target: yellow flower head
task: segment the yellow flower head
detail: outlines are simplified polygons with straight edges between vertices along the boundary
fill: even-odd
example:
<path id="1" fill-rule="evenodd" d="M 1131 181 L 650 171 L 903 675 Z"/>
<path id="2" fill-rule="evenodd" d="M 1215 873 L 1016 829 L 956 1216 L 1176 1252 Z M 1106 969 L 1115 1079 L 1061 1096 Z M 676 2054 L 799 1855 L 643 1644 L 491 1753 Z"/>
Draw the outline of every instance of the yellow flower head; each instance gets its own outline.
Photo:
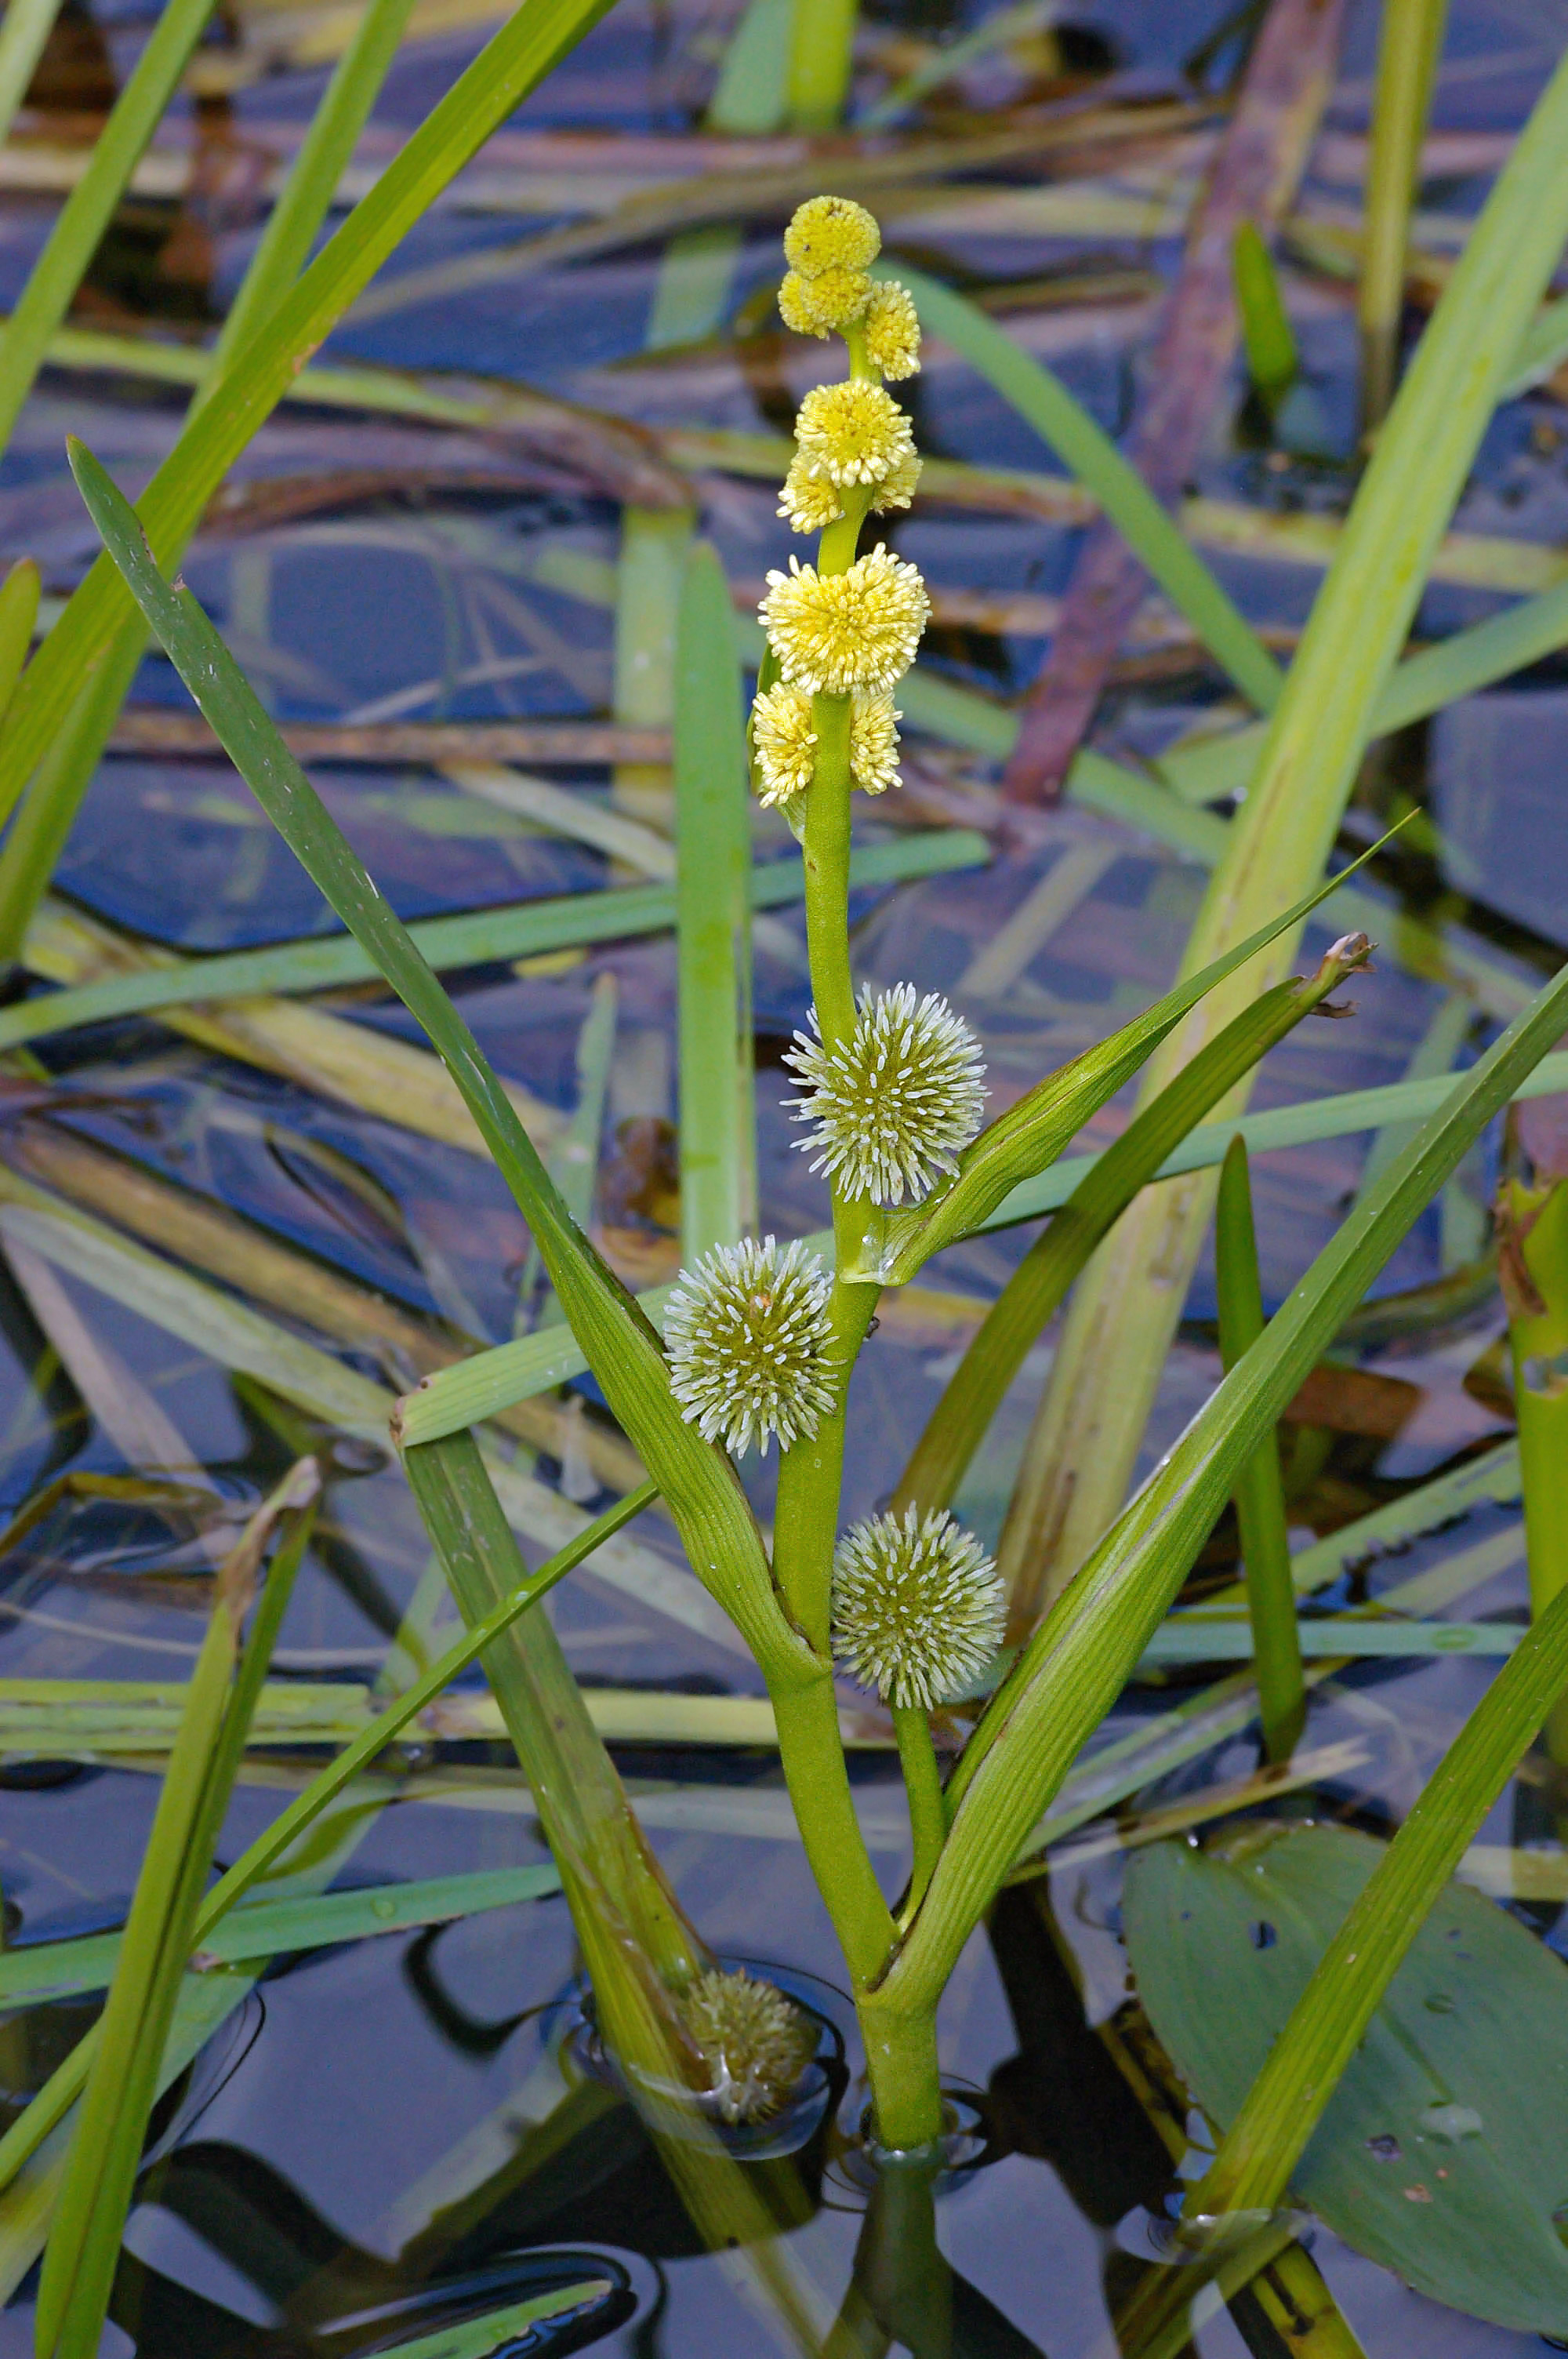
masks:
<path id="1" fill-rule="evenodd" d="M 878 223 L 867 210 L 854 201 L 823 194 L 798 206 L 784 235 L 784 255 L 795 270 L 809 279 L 838 267 L 862 273 L 880 253 L 881 238 Z"/>
<path id="2" fill-rule="evenodd" d="M 838 493 L 831 480 L 808 473 L 802 454 L 796 453 L 786 476 L 777 513 L 787 519 L 795 532 L 803 534 L 817 532 L 841 517 L 843 510 Z"/>
<path id="3" fill-rule="evenodd" d="M 890 689 L 910 665 L 931 609 L 918 569 L 894 557 L 880 544 L 843 573 L 824 577 L 792 557 L 790 573 L 770 572 L 761 614 L 785 681 L 814 690 L 842 695 L 856 688 Z"/>
<path id="4" fill-rule="evenodd" d="M 806 395 L 796 419 L 796 435 L 800 459 L 805 470 L 838 486 L 882 484 L 914 455 L 913 433 L 908 417 L 881 386 L 853 378 L 818 386 Z"/>
<path id="5" fill-rule="evenodd" d="M 907 508 L 911 504 L 919 481 L 922 462 L 912 447 L 884 481 L 877 486 L 871 503 L 872 512 L 881 514 L 896 508 Z"/>
<path id="6" fill-rule="evenodd" d="M 898 763 L 899 737 L 896 724 L 902 717 L 887 690 L 855 690 L 852 699 L 850 745 L 851 785 L 875 796 L 902 784 Z"/>
<path id="7" fill-rule="evenodd" d="M 793 270 L 783 280 L 778 298 L 780 311 L 786 326 L 795 333 L 823 338 L 847 328 L 865 313 L 872 293 L 872 283 L 863 271 L 836 266 L 811 278 Z"/>
<path id="8" fill-rule="evenodd" d="M 865 315 L 867 353 L 887 379 L 898 381 L 917 374 L 920 367 L 921 330 L 913 299 L 901 283 L 891 281 L 874 285 Z"/>
<path id="9" fill-rule="evenodd" d="M 758 696 L 752 708 L 752 738 L 760 778 L 759 798 L 767 806 L 788 809 L 811 785 L 817 741 L 812 723 L 811 693 L 803 687 L 782 683 Z M 899 782 L 897 723 L 901 717 L 886 690 L 855 690 L 852 695 L 850 737 L 851 785 L 874 795 Z"/>

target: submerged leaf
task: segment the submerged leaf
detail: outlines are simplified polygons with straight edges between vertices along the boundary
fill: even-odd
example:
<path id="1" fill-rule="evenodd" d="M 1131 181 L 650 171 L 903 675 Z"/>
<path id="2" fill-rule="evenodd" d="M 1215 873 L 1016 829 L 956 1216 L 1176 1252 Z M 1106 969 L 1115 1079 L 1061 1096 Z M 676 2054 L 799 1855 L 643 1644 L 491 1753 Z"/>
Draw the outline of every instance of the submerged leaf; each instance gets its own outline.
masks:
<path id="1" fill-rule="evenodd" d="M 1453 1884 L 1440 1897 L 1346 2072 L 1293 2177 L 1293 2191 L 1344 2239 L 1435 2299 L 1509 2329 L 1561 2336 L 1568 2332 L 1568 2252 L 1558 2219 L 1568 2201 L 1568 1981 L 1563 1962 L 1498 1907 Z M 1123 1914 L 1127 1942 L 1146 2012 L 1198 2101 L 1220 2126 L 1228 2125 L 1319 1958 L 1383 1856 L 1385 1845 L 1345 1828 L 1249 1824 L 1204 1849 L 1169 1843 L 1141 1853 L 1130 1866 Z"/>

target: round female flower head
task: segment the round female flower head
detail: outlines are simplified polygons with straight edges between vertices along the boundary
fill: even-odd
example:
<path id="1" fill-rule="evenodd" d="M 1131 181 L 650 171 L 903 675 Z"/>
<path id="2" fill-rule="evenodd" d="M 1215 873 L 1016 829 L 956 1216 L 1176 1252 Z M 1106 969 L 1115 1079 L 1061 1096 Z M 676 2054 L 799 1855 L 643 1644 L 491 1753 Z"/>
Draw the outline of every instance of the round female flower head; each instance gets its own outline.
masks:
<path id="1" fill-rule="evenodd" d="M 931 609 L 918 569 L 892 556 L 880 544 L 839 575 L 821 576 L 792 557 L 789 574 L 771 571 L 760 613 L 784 679 L 816 691 L 843 694 L 856 688 L 890 689 L 910 664 Z"/>
<path id="2" fill-rule="evenodd" d="M 917 374 L 920 367 L 921 332 L 914 300 L 900 282 L 889 281 L 874 285 L 865 314 L 866 348 L 870 359 L 881 370 L 884 377 L 896 382 Z"/>
<path id="3" fill-rule="evenodd" d="M 681 1995 L 680 2014 L 711 2072 L 709 2094 L 719 2118 L 730 2123 L 761 2122 L 772 2117 L 792 2094 L 816 2046 L 816 2031 L 807 2018 L 774 1984 L 745 1973 L 714 1969 L 697 1976 Z"/>
<path id="4" fill-rule="evenodd" d="M 833 1400 L 827 1359 L 829 1281 L 819 1258 L 797 1240 L 781 1251 L 773 1236 L 717 1248 L 681 1276 L 665 1309 L 665 1337 L 673 1394 L 687 1421 L 696 1423 L 706 1440 L 719 1440 L 738 1454 L 755 1443 L 765 1453 L 772 1434 L 787 1449 L 800 1437 L 812 1438 Z"/>
<path id="5" fill-rule="evenodd" d="M 942 996 L 933 993 L 917 1002 L 914 985 L 903 984 L 883 994 L 864 990 L 851 1040 L 830 1051 L 822 1043 L 815 1007 L 810 1014 L 815 1038 L 798 1031 L 784 1058 L 802 1083 L 794 1119 L 812 1126 L 800 1146 L 843 1190 L 884 1207 L 921 1202 L 941 1176 L 957 1170 L 957 1156 L 980 1127 L 984 1096 L 979 1043 Z"/>
<path id="6" fill-rule="evenodd" d="M 863 272 L 881 252 L 881 231 L 873 215 L 856 201 L 831 195 L 822 195 L 803 202 L 795 211 L 784 235 L 784 255 L 795 270 L 811 279 L 836 266 Z"/>
<path id="7" fill-rule="evenodd" d="M 769 807 L 788 807 L 806 792 L 812 781 L 816 746 L 810 691 L 782 682 L 756 697 L 752 709 L 752 745 L 761 781 L 759 799 Z M 888 692 L 856 690 L 851 697 L 850 747 L 851 785 L 876 795 L 899 783 L 897 712 Z"/>
<path id="8" fill-rule="evenodd" d="M 912 1505 L 902 1519 L 886 1513 L 860 1522 L 843 1536 L 835 1553 L 832 1593 L 833 1645 L 836 1656 L 891 1706 L 926 1709 L 962 1695 L 992 1661 L 1001 1643 L 1005 1620 L 1002 1585 L 995 1565 L 979 1542 L 945 1510 L 933 1510 L 921 1518 Z"/>
<path id="9" fill-rule="evenodd" d="M 815 387 L 803 400 L 795 424 L 799 462 L 808 473 L 840 488 L 854 484 L 879 485 L 906 464 L 914 453 L 913 430 L 907 415 L 881 386 L 852 378 Z"/>
<path id="10" fill-rule="evenodd" d="M 862 270 L 835 266 L 810 278 L 796 270 L 787 273 L 781 285 L 778 299 L 781 316 L 792 332 L 821 338 L 844 330 L 865 314 L 872 294 L 872 282 Z"/>

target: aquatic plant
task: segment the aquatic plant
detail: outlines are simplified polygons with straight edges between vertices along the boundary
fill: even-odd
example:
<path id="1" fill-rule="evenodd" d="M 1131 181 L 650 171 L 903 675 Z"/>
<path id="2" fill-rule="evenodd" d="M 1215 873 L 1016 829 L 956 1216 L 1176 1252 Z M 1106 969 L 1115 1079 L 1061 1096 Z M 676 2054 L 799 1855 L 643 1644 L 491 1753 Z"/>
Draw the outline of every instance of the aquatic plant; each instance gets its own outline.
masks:
<path id="1" fill-rule="evenodd" d="M 1121 1031 L 1040 1083 L 975 1136 L 979 1085 L 972 1043 L 948 1010 L 902 987 L 859 1003 L 851 979 L 848 909 L 855 691 L 894 692 L 927 609 L 916 569 L 858 539 L 903 440 L 879 400 L 807 403 L 809 419 L 833 419 L 836 515 L 823 525 L 814 562 L 774 577 L 763 607 L 773 654 L 759 688 L 764 701 L 783 683 L 810 696 L 811 776 L 795 796 L 803 853 L 816 1034 L 797 1053 L 816 1147 L 830 1156 L 834 1259 L 818 1270 L 800 1249 L 741 1242 L 701 1257 L 676 1289 L 663 1352 L 568 1219 L 511 1107 L 439 987 L 287 756 L 189 594 L 169 590 L 107 479 L 82 451 L 73 459 L 86 498 L 138 603 L 280 829 L 442 1052 L 529 1221 L 563 1309 L 682 1534 L 693 1568 L 746 1635 L 767 1682 L 803 1842 L 839 1938 L 861 2019 L 879 2140 L 901 2151 L 927 2147 L 943 2128 L 934 2015 L 952 1964 L 1069 1763 L 1159 1620 L 1220 1504 L 1258 1452 L 1281 1404 L 1412 1214 L 1561 1026 L 1560 986 L 1514 1026 L 1346 1226 L 1284 1314 L 1242 1353 L 1224 1386 L 1107 1538 L 1045 1635 L 1030 1642 L 983 1709 L 943 1790 L 926 1708 L 961 1688 L 982 1690 L 1000 1633 L 997 1582 L 984 1552 L 935 1503 L 840 1534 L 838 1503 L 850 1374 L 882 1284 L 901 1282 L 1051 1162 L 1083 1123 L 1214 987 L 1302 919 L 1322 892 L 1275 914 Z M 568 1882 L 611 2037 L 632 2050 L 657 2015 L 679 2049 L 701 1949 L 625 1851 L 612 1875 L 592 1869 L 593 1843 Z M 894 1716 L 915 1843 L 910 1886 L 895 1908 L 880 1889 L 854 1816 L 831 1682 L 835 1647 L 884 1691 Z M 503 1544 L 481 1458 L 410 1421 L 403 1435 L 410 1478 L 449 1564 Z M 1280 1033 L 1311 1011 L 1367 949 L 1347 940 L 1307 984 L 1279 986 L 1170 1099 L 1169 1131 L 1180 1137 Z M 782 1451 L 771 1558 L 719 1441 L 741 1447 L 775 1432 Z M 594 1909 L 640 1916 L 650 1971 L 633 1981 Z M 880 369 L 850 319 L 848 380 L 880 391 Z M 875 1116 L 857 1131 L 846 1074 Z M 864 236 L 822 267 L 858 269 Z M 860 419 L 867 440 L 859 461 L 846 440 Z"/>

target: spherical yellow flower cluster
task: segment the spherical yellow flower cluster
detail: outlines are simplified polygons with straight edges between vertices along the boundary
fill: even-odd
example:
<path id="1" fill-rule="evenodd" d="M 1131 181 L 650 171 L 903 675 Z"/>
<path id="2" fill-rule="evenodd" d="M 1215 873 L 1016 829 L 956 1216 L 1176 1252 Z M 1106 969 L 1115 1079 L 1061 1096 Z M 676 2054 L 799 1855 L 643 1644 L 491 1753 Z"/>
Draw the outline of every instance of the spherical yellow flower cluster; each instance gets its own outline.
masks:
<path id="1" fill-rule="evenodd" d="M 792 557 L 789 574 L 771 571 L 760 614 L 785 681 L 816 692 L 844 694 L 857 688 L 890 689 L 910 665 L 931 609 L 918 569 L 892 556 L 881 544 L 840 574 L 823 576 Z"/>
<path id="2" fill-rule="evenodd" d="M 792 332 L 823 337 L 846 328 L 864 314 L 873 293 L 866 270 L 880 250 L 880 231 L 872 214 L 852 201 L 824 194 L 798 207 L 784 235 L 784 254 L 792 266 L 778 296 L 781 313 Z"/>
<path id="3" fill-rule="evenodd" d="M 854 201 L 827 194 L 805 201 L 796 209 L 784 235 L 785 259 L 802 275 L 812 278 L 835 266 L 864 271 L 876 259 L 881 248 L 881 232 L 872 213 Z"/>
<path id="4" fill-rule="evenodd" d="M 798 451 L 806 472 L 840 488 L 852 484 L 879 485 L 914 455 L 910 419 L 881 386 L 853 378 L 817 386 L 806 395 L 797 416 L 795 429 Z"/>
<path id="5" fill-rule="evenodd" d="M 785 682 L 762 693 L 753 705 L 753 746 L 760 777 L 759 799 L 767 806 L 788 809 L 811 785 L 816 745 L 809 690 Z M 849 752 L 851 786 L 877 795 L 900 783 L 897 722 L 902 718 L 887 690 L 856 690 L 852 692 Z"/>
<path id="6" fill-rule="evenodd" d="M 804 453 L 797 452 L 786 476 L 777 513 L 788 520 L 796 533 L 816 533 L 840 518 L 844 513 L 839 492 L 827 476 L 813 473 Z M 876 488 L 871 502 L 871 512 L 878 514 L 909 506 L 918 484 L 922 462 L 912 448 Z"/>
<path id="7" fill-rule="evenodd" d="M 874 285 L 864 314 L 867 353 L 887 379 L 900 381 L 918 373 L 920 366 L 921 332 L 914 304 L 907 290 L 895 280 Z"/>

